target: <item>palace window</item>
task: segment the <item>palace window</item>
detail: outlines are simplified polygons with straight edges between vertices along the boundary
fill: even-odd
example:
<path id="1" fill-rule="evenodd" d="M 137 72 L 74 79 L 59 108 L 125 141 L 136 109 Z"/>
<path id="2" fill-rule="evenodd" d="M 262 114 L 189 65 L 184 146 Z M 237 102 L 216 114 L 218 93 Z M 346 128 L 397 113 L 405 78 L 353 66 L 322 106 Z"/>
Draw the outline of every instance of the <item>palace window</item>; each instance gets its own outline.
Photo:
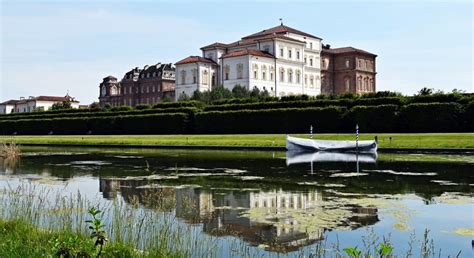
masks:
<path id="1" fill-rule="evenodd" d="M 350 61 L 351 60 L 347 59 L 345 61 L 345 67 L 348 68 L 350 67 Z"/>
<path id="2" fill-rule="evenodd" d="M 296 83 L 299 84 L 301 83 L 301 74 L 300 70 L 297 70 L 296 73 Z"/>
<path id="3" fill-rule="evenodd" d="M 225 69 L 225 80 L 229 80 L 230 74 L 230 69 L 229 65 L 226 65 L 224 71 Z"/>
<path id="4" fill-rule="evenodd" d="M 307 57 L 305 55 L 304 59 L 304 63 L 307 64 Z"/>
<path id="5" fill-rule="evenodd" d="M 346 78 L 344 82 L 345 90 L 347 92 L 351 91 L 350 90 L 350 79 L 348 78 Z"/>
<path id="6" fill-rule="evenodd" d="M 313 66 L 313 59 L 311 58 L 309 59 L 310 63 L 310 66 Z"/>
<path id="7" fill-rule="evenodd" d="M 308 77 L 306 74 L 304 78 L 304 83 L 305 87 L 308 87 Z"/>
<path id="8" fill-rule="evenodd" d="M 153 72 L 152 77 L 156 77 L 156 72 Z"/>
<path id="9" fill-rule="evenodd" d="M 283 57 L 284 55 L 284 50 L 282 47 L 280 50 L 280 57 Z"/>
<path id="10" fill-rule="evenodd" d="M 357 86 L 357 91 L 361 91 L 362 85 L 362 78 L 360 77 L 358 77 Z"/>
<path id="11" fill-rule="evenodd" d="M 238 65 L 237 63 L 237 79 L 242 79 L 243 77 L 243 64 L 239 63 Z"/>
<path id="12" fill-rule="evenodd" d="M 310 88 L 313 88 L 314 84 L 314 78 L 312 74 L 310 77 Z"/>
<path id="13" fill-rule="evenodd" d="M 280 68 L 280 82 L 284 82 L 284 76 L 285 72 L 284 68 Z"/>
<path id="14" fill-rule="evenodd" d="M 314 43 L 310 42 L 310 47 L 308 48 L 312 49 L 313 48 L 313 44 Z"/>
<path id="15" fill-rule="evenodd" d="M 192 69 L 193 83 L 197 83 L 197 69 Z"/>
<path id="16" fill-rule="evenodd" d="M 253 72 L 253 77 L 254 79 L 258 79 L 258 68 L 259 68 L 257 64 L 253 64 L 252 66 Z"/>
<path id="17" fill-rule="evenodd" d="M 289 69 L 288 72 L 288 83 L 293 83 L 293 73 L 292 69 Z"/>
<path id="18" fill-rule="evenodd" d="M 202 84 L 207 85 L 209 82 L 209 75 L 207 70 L 204 70 L 202 73 Z"/>
<path id="19" fill-rule="evenodd" d="M 154 94 L 155 90 L 155 86 L 152 87 L 152 91 Z"/>
<path id="20" fill-rule="evenodd" d="M 288 50 L 288 58 L 291 59 L 292 57 L 292 50 Z"/>
<path id="21" fill-rule="evenodd" d="M 368 78 L 365 78 L 364 81 L 364 89 L 363 90 L 364 92 L 368 90 Z"/>
<path id="22" fill-rule="evenodd" d="M 118 91 L 116 86 L 112 86 L 111 89 L 111 95 L 118 95 Z"/>
<path id="23" fill-rule="evenodd" d="M 149 86 L 147 86 L 146 89 L 146 93 L 149 93 Z"/>
<path id="24" fill-rule="evenodd" d="M 106 96 L 106 86 L 102 86 L 101 93 L 102 91 L 102 96 Z"/>
<path id="25" fill-rule="evenodd" d="M 254 70 L 254 79 L 258 79 L 258 71 Z"/>
<path id="26" fill-rule="evenodd" d="M 182 71 L 181 72 L 181 84 L 186 84 L 186 71 L 184 70 Z"/>
<path id="27" fill-rule="evenodd" d="M 300 58 L 300 51 L 297 50 L 296 53 L 296 59 L 299 60 Z"/>
<path id="28" fill-rule="evenodd" d="M 262 72 L 262 80 L 266 80 L 266 72 L 264 69 Z"/>

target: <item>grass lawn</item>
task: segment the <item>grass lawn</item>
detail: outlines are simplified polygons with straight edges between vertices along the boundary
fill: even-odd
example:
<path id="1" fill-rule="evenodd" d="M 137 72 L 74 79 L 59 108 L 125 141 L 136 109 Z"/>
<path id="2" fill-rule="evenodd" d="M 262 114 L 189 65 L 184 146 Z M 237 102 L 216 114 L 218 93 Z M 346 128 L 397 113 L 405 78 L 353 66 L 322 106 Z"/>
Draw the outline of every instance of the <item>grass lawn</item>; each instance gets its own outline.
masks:
<path id="1" fill-rule="evenodd" d="M 251 134 L 247 135 L 241 134 L 239 135 L 85 135 L 63 136 L 58 135 L 38 136 L 0 136 L 0 142 L 6 142 L 13 141 L 17 143 L 58 143 L 89 144 L 139 144 L 150 145 L 154 144 L 161 145 L 202 145 L 225 146 L 285 146 L 285 134 Z M 372 139 L 377 135 L 379 140 L 379 147 L 384 148 L 390 147 L 397 148 L 474 148 L 474 133 L 410 133 L 406 134 L 362 134 L 358 136 L 360 140 L 367 140 Z M 316 134 L 314 138 L 321 139 L 344 140 L 350 140 L 355 138 L 354 134 Z M 308 137 L 308 135 L 295 135 L 298 136 Z"/>

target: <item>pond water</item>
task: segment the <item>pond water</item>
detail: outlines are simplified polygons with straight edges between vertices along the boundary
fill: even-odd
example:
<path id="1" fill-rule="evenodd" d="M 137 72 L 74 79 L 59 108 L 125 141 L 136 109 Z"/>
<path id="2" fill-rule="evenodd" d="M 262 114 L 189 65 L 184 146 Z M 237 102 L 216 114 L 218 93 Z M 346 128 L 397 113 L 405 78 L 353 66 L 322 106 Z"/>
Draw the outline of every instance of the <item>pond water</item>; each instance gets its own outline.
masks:
<path id="1" fill-rule="evenodd" d="M 474 222 L 474 156 L 464 155 L 383 154 L 379 155 L 306 154 L 302 155 L 282 152 L 224 151 L 175 150 L 66 148 L 25 148 L 20 161 L 14 164 L 0 159 L 0 188 L 11 188 L 26 183 L 73 193 L 79 190 L 85 198 L 96 198 L 105 203 L 119 199 L 129 203 L 138 201 L 137 209 L 157 208 L 154 212 L 171 212 L 177 219 L 177 223 L 191 225 L 202 235 L 215 238 L 223 250 L 219 251 L 223 257 L 232 252 L 229 239 L 265 255 L 298 255 L 311 253 L 319 243 L 337 243 L 341 246 L 363 246 L 363 240 L 375 233 L 380 240 L 388 235 L 398 254 L 407 252 L 411 236 L 416 235 L 417 239 L 413 244 L 413 249 L 419 250 L 424 232 L 427 228 L 437 251 L 441 250 L 442 256 L 455 255 L 461 250 L 461 257 L 471 257 Z M 159 197 L 150 202 L 143 197 L 152 193 L 159 193 Z"/>

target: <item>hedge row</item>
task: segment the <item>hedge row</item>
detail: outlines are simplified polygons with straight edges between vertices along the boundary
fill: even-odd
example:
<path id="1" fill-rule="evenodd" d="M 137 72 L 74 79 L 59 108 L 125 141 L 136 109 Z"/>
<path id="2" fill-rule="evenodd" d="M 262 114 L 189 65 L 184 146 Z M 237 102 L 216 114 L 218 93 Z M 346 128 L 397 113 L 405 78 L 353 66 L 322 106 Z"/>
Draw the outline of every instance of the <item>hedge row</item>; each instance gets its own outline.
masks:
<path id="1" fill-rule="evenodd" d="M 192 115 L 198 111 L 196 108 L 190 107 L 177 107 L 179 108 L 154 109 L 136 110 L 109 112 L 111 111 L 95 112 L 79 112 L 57 113 L 52 113 L 46 112 L 40 113 L 36 113 L 36 115 L 32 115 L 25 117 L 19 116 L 21 117 L 0 116 L 0 121 L 16 120 L 23 119 L 42 119 L 66 118 L 70 118 L 89 117 L 87 118 L 96 117 L 107 117 L 123 115 L 138 115 L 153 114 L 176 113 L 186 113 Z"/>
<path id="2" fill-rule="evenodd" d="M 317 132 L 326 133 L 344 133 L 353 132 L 355 124 L 359 124 L 360 131 L 368 133 L 397 132 L 474 132 L 474 105 L 471 101 L 466 108 L 456 103 L 418 103 L 400 107 L 396 105 L 358 106 L 348 109 L 344 107 L 308 108 L 297 109 L 293 108 L 283 109 L 261 110 L 212 111 L 195 114 L 195 129 L 197 133 L 307 133 L 311 124 Z"/>
<path id="3" fill-rule="evenodd" d="M 95 117 L 89 118 L 85 117 L 73 118 L 66 118 L 46 119 L 42 120 L 36 119 L 27 120 L 25 119 L 14 121 L 0 121 L 0 132 L 4 134 L 41 135 L 53 133 L 54 134 L 175 134 L 184 133 L 190 130 L 186 127 L 189 123 L 188 118 L 188 114 L 184 113 L 174 113 L 170 114 L 159 114 L 139 115 L 127 116 L 105 117 Z"/>
<path id="4" fill-rule="evenodd" d="M 349 99 L 340 99 L 332 100 L 326 99 L 307 101 L 288 101 L 284 102 L 280 101 L 254 103 L 232 104 L 218 105 L 208 106 L 203 109 L 206 111 L 216 111 L 239 110 L 253 110 L 270 109 L 293 108 L 325 107 L 332 106 L 339 106 L 349 108 L 362 105 L 367 106 L 390 104 L 395 105 L 401 106 L 403 104 L 400 98 L 392 97 L 385 97 L 383 98 L 371 98 Z"/>
<path id="5" fill-rule="evenodd" d="M 47 134 L 51 132 L 55 134 L 166 134 L 195 133 L 205 134 L 214 133 L 222 134 L 231 133 L 306 133 L 312 124 L 316 132 L 325 133 L 336 133 L 353 132 L 355 123 L 359 124 L 360 131 L 365 133 L 400 132 L 474 132 L 474 101 L 464 106 L 457 103 L 417 103 L 404 106 L 392 105 L 362 106 L 355 106 L 349 109 L 341 106 L 298 108 L 288 108 L 253 110 L 209 111 L 194 113 L 196 109 L 189 113 L 172 113 L 129 115 L 94 117 L 79 117 L 44 119 L 25 119 L 0 121 L 0 134 Z"/>

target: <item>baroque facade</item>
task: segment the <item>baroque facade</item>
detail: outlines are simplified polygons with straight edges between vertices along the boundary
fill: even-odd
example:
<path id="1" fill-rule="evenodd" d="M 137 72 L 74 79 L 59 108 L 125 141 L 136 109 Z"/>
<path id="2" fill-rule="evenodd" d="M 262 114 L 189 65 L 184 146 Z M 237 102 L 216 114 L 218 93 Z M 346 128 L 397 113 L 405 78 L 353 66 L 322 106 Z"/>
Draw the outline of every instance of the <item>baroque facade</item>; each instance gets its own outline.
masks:
<path id="1" fill-rule="evenodd" d="M 267 91 L 273 96 L 282 97 L 282 96 L 303 94 L 314 96 L 322 93 L 331 94 L 346 92 L 362 93 L 375 91 L 375 55 L 368 52 L 350 47 L 332 49 L 322 44 L 322 39 L 318 37 L 281 24 L 281 25 L 246 36 L 235 42 L 228 44 L 218 42 L 202 47 L 202 56 L 190 56 L 181 60 L 176 63 L 176 99 L 182 94 L 190 96 L 197 90 L 202 91 L 210 90 L 214 85 L 222 85 L 230 90 L 237 85 L 243 86 L 250 90 L 257 88 L 262 91 Z M 362 87 L 358 86 L 361 79 Z M 360 67 L 358 62 L 365 65 Z M 368 86 L 364 87 L 366 80 Z"/>
<path id="2" fill-rule="evenodd" d="M 175 69 L 172 64 L 159 64 L 149 66 L 147 65 L 142 69 L 137 67 L 126 73 L 120 81 L 114 76 L 108 76 L 103 79 L 99 86 L 100 95 L 99 100 L 101 106 L 108 104 L 115 106 L 120 106 L 124 105 L 129 106 L 135 106 L 139 104 L 153 104 L 162 101 L 166 96 L 174 100 L 175 88 Z"/>

